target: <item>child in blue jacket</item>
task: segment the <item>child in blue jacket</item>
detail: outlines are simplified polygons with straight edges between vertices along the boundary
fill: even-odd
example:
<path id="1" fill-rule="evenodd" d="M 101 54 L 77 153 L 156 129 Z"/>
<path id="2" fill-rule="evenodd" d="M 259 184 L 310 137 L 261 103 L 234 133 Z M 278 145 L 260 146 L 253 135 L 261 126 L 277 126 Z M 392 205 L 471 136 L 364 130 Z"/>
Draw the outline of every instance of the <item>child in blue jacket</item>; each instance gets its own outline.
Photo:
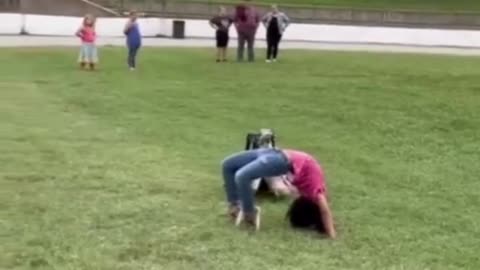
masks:
<path id="1" fill-rule="evenodd" d="M 124 33 L 126 36 L 126 40 L 128 51 L 128 65 L 131 71 L 135 70 L 136 66 L 136 60 L 137 54 L 142 44 L 142 40 L 140 29 L 137 20 L 138 15 L 135 11 L 131 11 L 129 15 L 130 15 L 129 19 L 125 26 Z"/>

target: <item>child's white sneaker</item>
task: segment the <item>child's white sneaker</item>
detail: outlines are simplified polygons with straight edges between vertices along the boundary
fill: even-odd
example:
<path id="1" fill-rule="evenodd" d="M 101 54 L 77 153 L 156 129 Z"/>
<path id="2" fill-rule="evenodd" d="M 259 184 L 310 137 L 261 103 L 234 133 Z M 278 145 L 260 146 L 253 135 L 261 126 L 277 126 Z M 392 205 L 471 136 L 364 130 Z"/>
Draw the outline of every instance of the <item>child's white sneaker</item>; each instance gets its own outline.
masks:
<path id="1" fill-rule="evenodd" d="M 234 222 L 235 226 L 238 226 L 243 222 L 244 218 L 244 213 L 241 209 L 237 214 Z"/>
<path id="2" fill-rule="evenodd" d="M 260 229 L 261 221 L 261 208 L 257 206 L 255 208 L 255 214 L 252 215 L 254 216 L 246 217 L 245 216 L 245 220 L 248 226 L 252 226 L 254 230 L 254 231 L 258 231 Z"/>
<path id="3" fill-rule="evenodd" d="M 246 225 L 249 227 L 253 228 L 254 231 L 258 231 L 260 229 L 261 221 L 261 208 L 257 206 L 255 208 L 255 213 L 246 215 L 243 211 L 244 210 L 240 210 L 235 221 L 235 225 L 238 226 L 244 221 L 245 221 Z"/>

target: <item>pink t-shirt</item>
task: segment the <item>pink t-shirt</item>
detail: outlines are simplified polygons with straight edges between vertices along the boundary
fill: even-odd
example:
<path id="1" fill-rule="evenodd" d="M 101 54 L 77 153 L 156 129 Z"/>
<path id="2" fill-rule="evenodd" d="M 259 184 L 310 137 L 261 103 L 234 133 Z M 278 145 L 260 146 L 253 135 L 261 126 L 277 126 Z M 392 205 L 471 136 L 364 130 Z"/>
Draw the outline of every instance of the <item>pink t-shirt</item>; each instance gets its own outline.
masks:
<path id="1" fill-rule="evenodd" d="M 314 201 L 317 201 L 318 195 L 326 192 L 326 189 L 324 175 L 322 168 L 314 158 L 308 154 L 300 151 L 292 150 L 284 150 L 293 166 L 294 172 L 294 177 L 292 183 L 298 190 L 301 195 L 305 197 Z"/>
<path id="2" fill-rule="evenodd" d="M 85 26 L 81 29 L 80 36 L 82 42 L 90 43 L 94 43 L 96 38 L 96 35 L 95 30 L 93 27 L 89 26 Z"/>

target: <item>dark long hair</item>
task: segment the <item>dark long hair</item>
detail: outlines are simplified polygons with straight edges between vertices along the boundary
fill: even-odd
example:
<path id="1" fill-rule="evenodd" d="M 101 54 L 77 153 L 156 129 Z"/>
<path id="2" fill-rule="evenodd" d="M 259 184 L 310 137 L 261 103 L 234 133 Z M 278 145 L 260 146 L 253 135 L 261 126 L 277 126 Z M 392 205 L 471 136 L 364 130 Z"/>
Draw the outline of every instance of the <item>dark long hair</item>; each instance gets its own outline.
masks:
<path id="1" fill-rule="evenodd" d="M 293 201 L 288 210 L 286 217 L 289 221 L 291 226 L 298 229 L 313 229 L 322 234 L 326 232 L 323 222 L 321 213 L 319 208 L 317 204 L 310 200 L 304 197 L 300 197 Z"/>

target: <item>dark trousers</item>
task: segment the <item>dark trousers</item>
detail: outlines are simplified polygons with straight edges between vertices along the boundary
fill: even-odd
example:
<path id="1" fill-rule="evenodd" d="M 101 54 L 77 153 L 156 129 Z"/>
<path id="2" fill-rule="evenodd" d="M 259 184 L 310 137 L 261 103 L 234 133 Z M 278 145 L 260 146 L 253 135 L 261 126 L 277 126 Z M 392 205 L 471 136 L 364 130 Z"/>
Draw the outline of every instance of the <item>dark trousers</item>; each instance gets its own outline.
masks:
<path id="1" fill-rule="evenodd" d="M 254 52 L 254 47 L 255 35 L 253 34 L 248 34 L 238 33 L 238 39 L 237 60 L 242 62 L 244 58 L 244 54 L 245 44 L 247 44 L 248 54 L 248 61 L 253 62 L 255 57 Z"/>
<path id="2" fill-rule="evenodd" d="M 267 59 L 276 59 L 278 54 L 278 50 L 279 44 L 281 40 L 282 35 L 278 33 L 268 33 L 267 36 Z"/>
<path id="3" fill-rule="evenodd" d="M 140 44 L 130 44 L 132 45 L 128 45 L 128 66 L 131 68 L 135 68 L 136 66 L 136 58 L 138 51 L 140 48 Z"/>

